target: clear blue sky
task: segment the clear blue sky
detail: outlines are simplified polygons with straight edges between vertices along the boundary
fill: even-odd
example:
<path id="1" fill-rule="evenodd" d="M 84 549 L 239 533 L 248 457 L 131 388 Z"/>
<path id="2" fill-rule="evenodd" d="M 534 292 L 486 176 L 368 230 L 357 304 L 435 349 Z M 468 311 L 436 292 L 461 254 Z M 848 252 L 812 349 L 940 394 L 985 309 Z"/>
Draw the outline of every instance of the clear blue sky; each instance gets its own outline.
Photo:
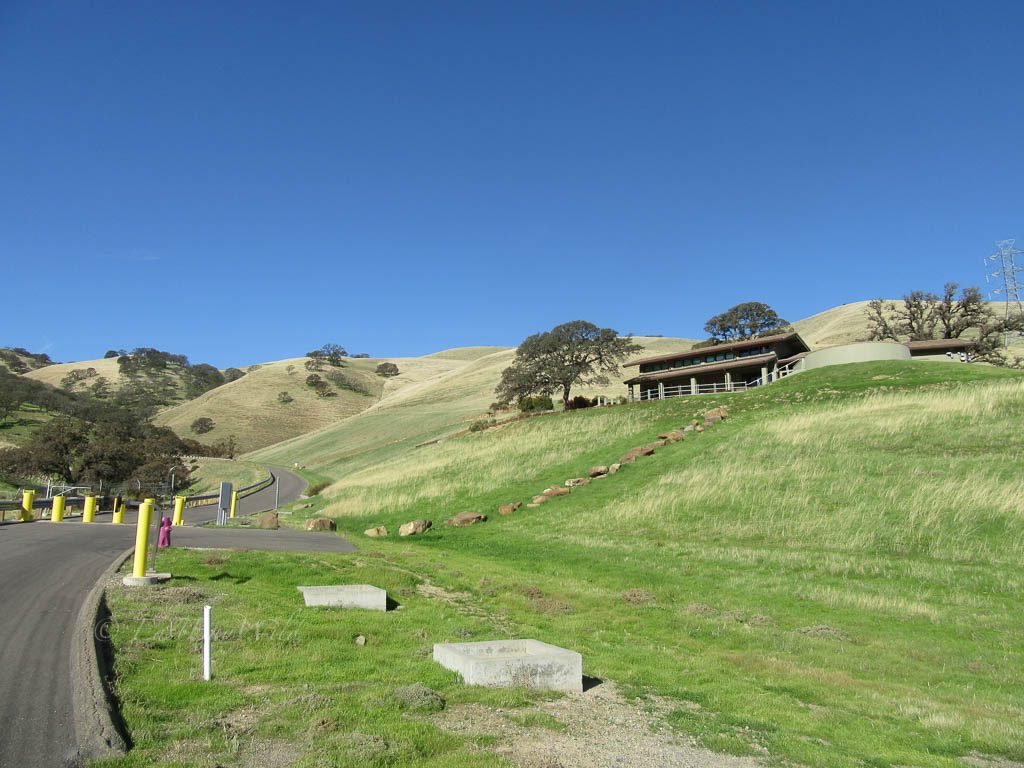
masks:
<path id="1" fill-rule="evenodd" d="M 1024 4 L 1017 2 L 328 3 L 64 2 L 1 0 L 0 5 L 0 238 L 4 294 L 0 343 L 44 350 L 61 361 L 97 357 L 110 347 L 154 346 L 224 366 L 297 355 L 328 340 L 377 356 L 419 354 L 459 345 L 516 344 L 529 334 L 574 318 L 628 332 L 699 336 L 705 318 L 741 300 L 764 300 L 794 320 L 841 303 L 959 282 L 984 285 L 982 261 L 998 238 L 1024 237 Z"/>

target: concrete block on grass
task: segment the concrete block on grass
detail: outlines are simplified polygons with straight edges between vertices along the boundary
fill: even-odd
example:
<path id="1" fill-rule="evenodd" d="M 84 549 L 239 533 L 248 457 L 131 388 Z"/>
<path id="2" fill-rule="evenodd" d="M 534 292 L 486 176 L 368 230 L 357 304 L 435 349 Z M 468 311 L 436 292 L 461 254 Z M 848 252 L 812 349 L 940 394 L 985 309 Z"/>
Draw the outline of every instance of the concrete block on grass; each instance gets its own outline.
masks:
<path id="1" fill-rule="evenodd" d="M 298 586 L 299 590 L 303 595 L 306 606 L 318 606 L 352 608 L 387 611 L 387 594 L 385 590 L 371 585 L 337 585 L 335 586 Z"/>
<path id="2" fill-rule="evenodd" d="M 582 654 L 531 639 L 458 643 L 440 643 L 434 645 L 433 659 L 446 668 L 460 674 L 466 684 L 493 687 L 522 687 L 570 692 L 582 692 Z"/>

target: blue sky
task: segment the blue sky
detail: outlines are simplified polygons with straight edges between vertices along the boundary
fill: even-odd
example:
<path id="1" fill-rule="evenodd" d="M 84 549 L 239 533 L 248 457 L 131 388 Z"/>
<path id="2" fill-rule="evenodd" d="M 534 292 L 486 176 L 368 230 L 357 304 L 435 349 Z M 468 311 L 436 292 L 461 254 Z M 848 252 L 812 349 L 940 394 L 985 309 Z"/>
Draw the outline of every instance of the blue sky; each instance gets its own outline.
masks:
<path id="1" fill-rule="evenodd" d="M 377 356 L 421 354 L 460 344 L 518 344 L 527 334 L 583 318 L 625 332 L 698 336 L 707 317 L 742 300 L 763 300 L 795 320 L 844 302 L 940 287 L 946 280 L 985 285 L 982 261 L 998 238 L 1024 237 L 1024 77 L 1024 5 L 1018 2 L 562 3 L 90 3 L 5 0 L 0 6 L 0 249 L 5 298 L 0 343 L 47 351 L 61 361 L 97 357 L 110 347 L 154 346 L 224 366 L 298 355 L 329 340 Z"/>

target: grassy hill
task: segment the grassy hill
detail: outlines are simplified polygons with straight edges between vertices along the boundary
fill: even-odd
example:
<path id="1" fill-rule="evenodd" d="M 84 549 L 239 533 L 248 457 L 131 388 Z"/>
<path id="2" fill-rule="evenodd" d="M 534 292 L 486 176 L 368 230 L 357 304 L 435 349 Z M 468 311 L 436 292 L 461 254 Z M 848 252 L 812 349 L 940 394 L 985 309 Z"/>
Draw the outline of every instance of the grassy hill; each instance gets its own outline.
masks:
<path id="1" fill-rule="evenodd" d="M 494 391 L 502 372 L 513 360 L 515 349 L 502 348 L 485 354 L 475 354 L 480 348 L 468 348 L 473 351 L 461 358 L 461 349 L 419 358 L 395 359 L 404 376 L 388 382 L 384 397 L 379 403 L 346 420 L 251 453 L 247 459 L 288 466 L 297 461 L 314 475 L 334 476 L 380 461 L 396 449 L 439 439 L 468 428 L 472 422 L 482 418 L 495 398 Z M 690 348 L 694 341 L 685 339 L 641 337 L 636 340 L 644 346 L 646 355 Z M 607 388 L 582 388 L 581 393 L 591 396 L 598 394 L 623 395 L 622 382 L 613 380 Z"/>
<path id="2" fill-rule="evenodd" d="M 664 714 L 664 724 L 718 751 L 762 757 L 769 764 L 829 766 L 919 766 L 1010 765 L 1024 759 L 1024 647 L 1018 621 L 1024 606 L 1024 517 L 1020 509 L 1024 374 L 1000 369 L 914 361 L 856 364 L 809 371 L 757 391 L 546 415 L 419 447 L 404 440 L 370 463 L 336 457 L 316 465 L 335 480 L 312 513 L 330 515 L 363 552 L 351 558 L 316 556 L 325 579 L 370 580 L 393 591 L 406 609 L 397 616 L 336 614 L 294 623 L 294 582 L 311 574 L 298 559 L 237 556 L 229 567 L 245 586 L 223 594 L 223 566 L 205 567 L 202 554 L 176 553 L 173 572 L 190 576 L 193 588 L 218 590 L 229 634 L 256 610 L 272 626 L 289 626 L 292 653 L 272 656 L 238 642 L 226 656 L 217 693 L 198 699 L 176 691 L 194 690 L 191 638 L 147 645 L 127 640 L 121 696 L 132 703 L 128 722 L 154 717 L 168 728 L 142 728 L 141 751 L 156 757 L 176 739 L 195 737 L 184 710 L 209 722 L 225 709 L 255 708 L 261 728 L 308 757 L 356 762 L 349 738 L 308 730 L 309 696 L 317 695 L 317 716 L 344 724 L 339 733 L 375 734 L 381 753 L 409 766 L 500 765 L 488 746 L 502 744 L 509 721 L 535 722 L 538 715 L 520 715 L 544 696 L 466 688 L 428 659 L 431 642 L 529 636 L 582 652 L 585 671 Z M 538 507 L 500 517 L 498 504 L 525 500 L 684 423 L 718 403 L 729 406 L 730 419 Z M 424 681 L 450 701 L 446 719 L 473 724 L 467 731 L 441 732 L 441 716 L 409 714 L 393 704 L 397 687 Z M 443 526 L 443 520 L 464 509 L 488 513 L 491 520 L 462 530 Z M 397 525 L 413 518 L 433 519 L 436 528 L 421 537 L 397 539 Z M 151 603 L 130 593 L 117 595 L 112 610 L 151 616 Z M 382 523 L 392 531 L 389 539 L 367 539 L 360 531 Z M 346 662 L 326 670 L 319 658 L 330 647 Z M 498 363 L 498 353 L 477 359 L 477 374 Z M 230 752 L 230 740 L 220 735 L 205 748 Z M 347 652 L 357 632 L 367 638 L 367 648 Z M 306 699 L 294 693 L 295 679 L 307 681 Z"/>
<path id="3" fill-rule="evenodd" d="M 33 353 L 23 348 L 16 348 L 0 347 L 0 368 L 16 374 L 21 374 L 53 364 L 48 355 L 40 353 Z"/>
<path id="4" fill-rule="evenodd" d="M 364 410 L 378 400 L 385 385 L 385 381 L 373 373 L 378 361 L 362 359 L 348 360 L 344 368 L 325 367 L 317 374 L 326 379 L 330 375 L 342 374 L 358 391 L 332 385 L 333 397 L 321 397 L 304 382 L 310 374 L 303 366 L 305 357 L 262 364 L 240 379 L 220 386 L 184 403 L 161 411 L 153 421 L 171 428 L 181 436 L 195 438 L 209 445 L 234 435 L 241 451 L 252 450 L 351 416 Z M 191 424 L 200 417 L 212 418 L 215 426 L 211 431 L 198 435 L 190 431 Z M 282 402 L 278 399 L 281 392 L 287 392 L 290 401 Z"/>

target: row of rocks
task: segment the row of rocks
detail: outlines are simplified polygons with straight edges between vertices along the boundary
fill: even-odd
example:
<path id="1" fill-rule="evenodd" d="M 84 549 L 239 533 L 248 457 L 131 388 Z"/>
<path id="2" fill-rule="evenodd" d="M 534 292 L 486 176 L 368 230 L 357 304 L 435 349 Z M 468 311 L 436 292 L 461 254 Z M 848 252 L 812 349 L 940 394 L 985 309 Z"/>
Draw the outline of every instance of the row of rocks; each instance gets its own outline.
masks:
<path id="1" fill-rule="evenodd" d="M 618 472 L 622 465 L 634 463 L 638 458 L 653 455 L 658 448 L 684 440 L 687 432 L 699 432 L 728 417 L 726 407 L 720 406 L 705 413 L 702 423 L 696 419 L 686 426 L 659 434 L 654 442 L 630 449 L 615 464 L 592 466 L 586 476 L 566 479 L 562 486 L 552 484 L 526 504 L 526 508 L 536 508 L 553 498 L 570 495 L 574 488 L 584 487 L 593 481 L 605 478 Z M 445 521 L 451 527 L 465 527 L 488 520 L 488 515 L 467 510 Z M 398 534 L 403 537 L 422 534 L 433 526 L 430 520 L 415 520 L 401 526 Z M 523 506 L 520 501 L 499 505 L 499 515 L 506 516 L 515 512 Z M 369 537 L 385 537 L 389 534 L 386 527 L 379 526 L 365 530 L 364 534 Z"/>

